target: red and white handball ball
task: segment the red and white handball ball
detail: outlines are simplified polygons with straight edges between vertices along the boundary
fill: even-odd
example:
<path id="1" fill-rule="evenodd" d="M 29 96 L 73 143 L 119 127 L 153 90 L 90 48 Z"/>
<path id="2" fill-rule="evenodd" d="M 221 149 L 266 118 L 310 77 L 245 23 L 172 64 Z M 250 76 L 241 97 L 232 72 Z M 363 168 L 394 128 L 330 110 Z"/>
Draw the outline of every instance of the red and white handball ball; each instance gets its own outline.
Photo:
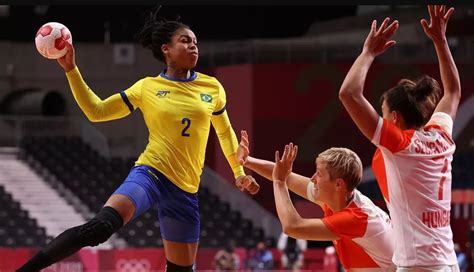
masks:
<path id="1" fill-rule="evenodd" d="M 36 47 L 39 53 L 43 56 L 49 59 L 57 59 L 62 57 L 67 53 L 66 43 L 72 44 L 72 36 L 68 28 L 61 23 L 53 22 L 49 22 L 40 27 L 36 34 L 35 41 Z"/>

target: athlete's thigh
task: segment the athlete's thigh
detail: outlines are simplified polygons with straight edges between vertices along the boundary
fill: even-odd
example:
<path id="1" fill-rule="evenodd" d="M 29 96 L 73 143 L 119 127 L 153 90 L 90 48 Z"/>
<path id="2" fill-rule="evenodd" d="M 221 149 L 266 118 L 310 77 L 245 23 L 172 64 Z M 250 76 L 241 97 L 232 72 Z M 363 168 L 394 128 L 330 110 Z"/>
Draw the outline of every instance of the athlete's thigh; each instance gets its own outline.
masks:
<path id="1" fill-rule="evenodd" d="M 157 182 L 158 200 L 158 214 L 160 225 L 160 230 L 162 238 L 164 242 L 166 256 L 168 260 L 178 265 L 186 266 L 194 263 L 198 246 L 200 231 L 200 221 L 198 199 L 197 194 L 183 191 L 158 171 L 151 169 Z"/>
<path id="2" fill-rule="evenodd" d="M 164 246 L 166 258 L 171 262 L 178 265 L 183 266 L 189 266 L 195 263 L 196 256 L 198 248 L 198 242 L 194 243 L 183 243 L 170 241 L 163 239 Z"/>
<path id="3" fill-rule="evenodd" d="M 124 221 L 124 225 L 133 219 L 137 217 L 150 208 L 156 202 L 157 192 L 154 192 L 155 188 L 154 180 L 147 172 L 147 168 L 143 166 L 137 166 L 132 168 L 129 174 L 125 180 L 114 193 L 113 193 L 104 206 L 110 206 L 117 210 L 121 214 Z"/>

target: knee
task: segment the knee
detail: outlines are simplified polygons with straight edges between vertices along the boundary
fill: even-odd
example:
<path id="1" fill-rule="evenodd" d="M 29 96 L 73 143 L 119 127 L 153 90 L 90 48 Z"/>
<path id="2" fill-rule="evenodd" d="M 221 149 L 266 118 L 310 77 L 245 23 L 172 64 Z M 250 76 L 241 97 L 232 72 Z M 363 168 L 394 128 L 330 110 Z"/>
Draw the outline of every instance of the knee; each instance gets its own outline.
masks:
<path id="1" fill-rule="evenodd" d="M 84 246 L 96 246 L 108 240 L 123 224 L 123 220 L 119 213 L 114 209 L 110 207 L 104 207 L 96 216 L 88 222 L 83 225 L 79 227 L 79 236 Z"/>
<path id="2" fill-rule="evenodd" d="M 84 246 L 96 246 L 104 242 L 109 239 L 114 232 L 109 223 L 105 221 L 99 220 L 94 218 L 88 222 L 80 227 L 79 232 L 79 239 L 83 242 Z"/>

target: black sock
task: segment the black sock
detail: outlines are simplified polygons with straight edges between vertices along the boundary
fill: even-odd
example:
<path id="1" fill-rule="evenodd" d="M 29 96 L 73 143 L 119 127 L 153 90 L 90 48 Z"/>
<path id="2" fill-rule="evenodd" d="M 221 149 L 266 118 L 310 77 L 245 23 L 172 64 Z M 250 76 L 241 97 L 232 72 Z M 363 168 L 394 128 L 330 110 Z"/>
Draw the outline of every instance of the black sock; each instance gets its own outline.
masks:
<path id="1" fill-rule="evenodd" d="M 166 272 L 193 272 L 193 265 L 187 266 L 181 266 L 173 263 L 168 260 L 167 259 L 166 268 Z"/>
<path id="2" fill-rule="evenodd" d="M 79 231 L 80 226 L 75 227 L 65 231 L 55 238 L 34 256 L 30 260 L 17 270 L 17 272 L 27 272 L 38 271 L 74 253 L 83 247 L 76 238 Z"/>
<path id="3" fill-rule="evenodd" d="M 38 271 L 71 255 L 78 251 L 83 247 L 88 246 L 95 246 L 105 241 L 123 225 L 123 221 L 119 213 L 110 207 L 103 207 L 95 218 L 83 225 L 71 228 L 65 231 L 55 238 L 25 264 L 16 271 L 19 272 L 27 272 Z"/>
<path id="4" fill-rule="evenodd" d="M 46 254 L 45 254 L 40 250 L 37 254 L 32 257 L 29 261 L 16 271 L 19 272 L 27 272 L 38 271 L 40 270 L 35 268 L 37 267 L 42 267 L 42 266 L 46 267 L 50 265 L 52 263 Z"/>

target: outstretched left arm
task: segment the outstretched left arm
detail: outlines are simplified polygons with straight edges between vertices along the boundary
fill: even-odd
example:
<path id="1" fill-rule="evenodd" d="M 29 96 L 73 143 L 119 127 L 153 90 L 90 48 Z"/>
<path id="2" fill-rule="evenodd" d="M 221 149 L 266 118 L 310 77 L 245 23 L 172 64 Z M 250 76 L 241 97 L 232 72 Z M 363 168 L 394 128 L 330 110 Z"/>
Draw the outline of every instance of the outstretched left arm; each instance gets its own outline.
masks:
<path id="1" fill-rule="evenodd" d="M 211 119 L 212 124 L 215 129 L 223 152 L 229 164 L 233 171 L 236 182 L 237 187 L 241 190 L 246 189 L 252 194 L 256 194 L 260 187 L 256 181 L 250 175 L 246 175 L 244 171 L 243 166 L 240 165 L 235 156 L 239 145 L 237 139 L 236 135 L 232 127 L 226 110 L 220 112 L 214 113 Z"/>
<path id="2" fill-rule="evenodd" d="M 296 210 L 291 200 L 286 182 L 292 170 L 292 165 L 297 153 L 297 147 L 291 143 L 285 146 L 285 149 L 281 159 L 277 150 L 275 154 L 275 166 L 273 170 L 273 182 L 275 202 L 277 213 L 281 222 L 283 230 L 287 235 L 297 239 L 314 240 L 328 241 L 340 239 L 339 237 L 326 227 L 322 219 L 305 219 L 300 216 Z"/>

